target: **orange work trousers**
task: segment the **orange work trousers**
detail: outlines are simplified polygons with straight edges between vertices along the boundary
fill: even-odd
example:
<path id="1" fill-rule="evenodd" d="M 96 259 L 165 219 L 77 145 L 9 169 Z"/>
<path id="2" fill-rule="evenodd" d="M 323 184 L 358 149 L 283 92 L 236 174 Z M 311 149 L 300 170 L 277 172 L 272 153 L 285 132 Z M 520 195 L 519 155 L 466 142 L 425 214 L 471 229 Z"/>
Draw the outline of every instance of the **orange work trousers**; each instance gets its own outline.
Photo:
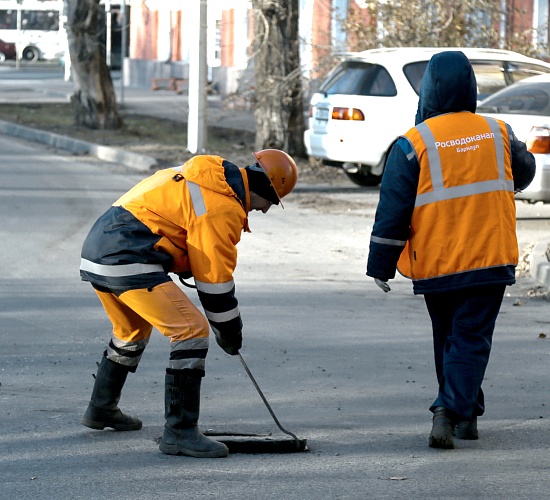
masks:
<path id="1" fill-rule="evenodd" d="M 107 350 L 107 358 L 135 369 L 150 338 L 154 327 L 171 340 L 170 369 L 204 369 L 205 359 L 208 348 L 209 326 L 207 319 L 192 302 L 189 298 L 172 280 L 153 287 L 126 291 L 119 295 L 106 291 L 95 290 L 113 326 L 113 338 Z"/>

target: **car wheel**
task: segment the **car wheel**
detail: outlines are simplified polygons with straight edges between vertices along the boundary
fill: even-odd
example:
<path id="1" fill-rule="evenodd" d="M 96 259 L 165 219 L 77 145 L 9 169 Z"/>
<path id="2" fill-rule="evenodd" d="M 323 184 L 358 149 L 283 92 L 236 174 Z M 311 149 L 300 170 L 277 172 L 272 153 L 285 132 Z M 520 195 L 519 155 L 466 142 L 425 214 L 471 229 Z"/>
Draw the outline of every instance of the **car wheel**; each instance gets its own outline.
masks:
<path id="1" fill-rule="evenodd" d="M 6 58 L 6 55 L 2 52 L 0 52 L 0 63 L 1 63 L 5 62 Z"/>
<path id="2" fill-rule="evenodd" d="M 382 176 L 375 175 L 371 173 L 365 173 L 361 171 L 354 173 L 345 171 L 346 176 L 353 182 L 359 186 L 368 187 L 373 187 L 379 185 L 381 181 Z"/>
<path id="3" fill-rule="evenodd" d="M 40 56 L 38 49 L 35 47 L 26 47 L 23 51 L 22 57 L 24 61 L 31 62 L 35 62 L 39 60 L 39 56 Z"/>

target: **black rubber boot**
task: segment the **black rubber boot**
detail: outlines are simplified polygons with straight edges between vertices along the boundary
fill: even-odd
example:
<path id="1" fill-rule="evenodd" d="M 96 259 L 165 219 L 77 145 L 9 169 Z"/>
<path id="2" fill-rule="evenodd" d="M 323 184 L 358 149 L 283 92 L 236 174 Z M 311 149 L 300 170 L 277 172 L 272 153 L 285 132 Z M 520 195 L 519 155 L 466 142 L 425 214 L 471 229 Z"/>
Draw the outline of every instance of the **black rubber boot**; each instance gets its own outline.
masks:
<path id="1" fill-rule="evenodd" d="M 213 458 L 226 457 L 229 453 L 228 449 L 224 444 L 203 435 L 198 428 L 198 423 L 200 404 L 200 390 L 201 382 L 204 372 L 197 370 L 175 370 L 167 369 L 165 380 L 165 415 L 166 421 L 163 436 L 160 443 L 159 448 L 163 453 L 173 455 L 186 455 L 201 458 Z"/>
<path id="2" fill-rule="evenodd" d="M 457 423 L 455 429 L 455 437 L 459 439 L 466 440 L 476 440 L 479 438 L 477 424 L 477 417 L 474 417 L 470 420 L 464 420 Z"/>
<path id="3" fill-rule="evenodd" d="M 454 426 L 451 412 L 443 407 L 438 407 L 434 409 L 433 418 L 433 424 L 431 433 L 429 439 L 429 446 L 433 448 L 454 449 L 454 443 L 453 436 Z"/>
<path id="4" fill-rule="evenodd" d="M 141 419 L 124 414 L 117 406 L 120 399 L 121 392 L 127 377 L 129 370 L 126 366 L 108 360 L 104 355 L 99 365 L 92 393 L 91 400 L 85 413 L 81 420 L 81 424 L 93 429 L 101 430 L 107 427 L 120 431 L 125 431 L 138 430 L 142 428 L 142 424 Z"/>

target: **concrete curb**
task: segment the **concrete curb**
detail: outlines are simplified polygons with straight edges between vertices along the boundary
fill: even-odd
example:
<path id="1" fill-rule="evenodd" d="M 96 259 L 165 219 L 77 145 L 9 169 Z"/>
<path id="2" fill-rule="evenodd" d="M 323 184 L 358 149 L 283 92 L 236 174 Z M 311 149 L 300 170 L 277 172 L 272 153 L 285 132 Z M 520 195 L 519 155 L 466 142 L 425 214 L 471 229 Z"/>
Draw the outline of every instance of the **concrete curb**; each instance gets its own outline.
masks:
<path id="1" fill-rule="evenodd" d="M 111 147 L 99 145 L 85 141 L 75 139 L 65 136 L 7 122 L 0 120 L 0 132 L 12 136 L 45 144 L 77 154 L 90 154 L 102 160 L 135 169 L 142 172 L 148 172 L 157 164 L 157 160 L 152 157 L 131 152 Z"/>
<path id="2" fill-rule="evenodd" d="M 533 249 L 529 258 L 530 273 L 531 277 L 538 281 L 540 283 L 550 287 L 550 262 L 546 254 L 549 248 L 548 242 L 538 242 Z"/>

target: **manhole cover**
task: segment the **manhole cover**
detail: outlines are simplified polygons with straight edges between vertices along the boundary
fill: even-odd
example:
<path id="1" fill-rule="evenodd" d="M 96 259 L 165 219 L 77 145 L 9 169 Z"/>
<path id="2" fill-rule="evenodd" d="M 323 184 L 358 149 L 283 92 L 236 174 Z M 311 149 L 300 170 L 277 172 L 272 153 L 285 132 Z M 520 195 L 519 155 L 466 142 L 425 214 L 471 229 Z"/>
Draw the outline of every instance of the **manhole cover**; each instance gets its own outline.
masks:
<path id="1" fill-rule="evenodd" d="M 212 437 L 226 445 L 231 453 L 254 454 L 264 454 L 287 453 L 304 452 L 308 451 L 307 444 L 307 439 L 277 438 L 270 435 L 246 434 L 217 432 L 210 430 L 203 433 L 207 436 Z"/>

